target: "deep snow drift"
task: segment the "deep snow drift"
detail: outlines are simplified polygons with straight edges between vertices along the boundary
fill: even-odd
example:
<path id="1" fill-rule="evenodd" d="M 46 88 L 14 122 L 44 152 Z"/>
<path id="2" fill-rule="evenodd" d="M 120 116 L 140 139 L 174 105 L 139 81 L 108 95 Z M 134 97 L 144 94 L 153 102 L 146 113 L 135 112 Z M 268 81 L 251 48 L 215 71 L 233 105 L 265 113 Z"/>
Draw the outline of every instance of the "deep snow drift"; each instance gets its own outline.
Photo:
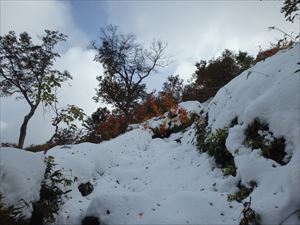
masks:
<path id="1" fill-rule="evenodd" d="M 152 133 L 142 125 L 132 126 L 132 130 L 112 140 L 98 144 L 83 143 L 78 145 L 60 146 L 49 150 L 46 154 L 54 156 L 59 168 L 64 169 L 66 175 L 78 176 L 78 181 L 73 184 L 70 199 L 65 202 L 57 218 L 57 224 L 80 224 L 85 215 L 98 216 L 104 224 L 239 224 L 244 204 L 234 201 L 228 202 L 227 195 L 236 192 L 239 180 L 243 185 L 252 180 L 256 180 L 257 186 L 250 195 L 252 199 L 251 207 L 260 215 L 262 224 L 279 224 L 300 207 L 300 72 L 294 73 L 299 69 L 300 45 L 298 44 L 291 49 L 282 51 L 249 69 L 224 86 L 208 104 L 201 104 L 197 102 L 186 102 L 179 105 L 193 113 L 207 112 L 209 116 L 208 122 L 212 129 L 223 128 L 229 125 L 233 118 L 238 117 L 238 124 L 229 129 L 226 146 L 233 155 L 237 170 L 236 177 L 223 175 L 222 171 L 215 167 L 215 161 L 205 153 L 200 154 L 195 146 L 195 130 L 193 125 L 184 132 L 173 134 L 168 138 L 162 139 L 158 138 L 152 139 Z M 21 198 L 28 202 L 38 199 L 39 186 L 44 173 L 43 153 L 32 153 L 10 148 L 1 148 L 0 192 L 6 197 L 5 201 L 9 204 L 14 204 Z M 275 137 L 283 136 L 286 141 L 286 165 L 281 165 L 262 156 L 259 149 L 253 151 L 243 144 L 245 139 L 244 130 L 257 117 L 267 122 Z M 94 185 L 94 192 L 83 198 L 77 188 L 80 183 L 89 181 Z M 157 126 L 166 119 L 154 118 L 144 123 L 151 127 Z M 286 220 L 284 224 L 300 224 L 296 214 Z M 174 141 L 182 137 L 181 144 Z"/>

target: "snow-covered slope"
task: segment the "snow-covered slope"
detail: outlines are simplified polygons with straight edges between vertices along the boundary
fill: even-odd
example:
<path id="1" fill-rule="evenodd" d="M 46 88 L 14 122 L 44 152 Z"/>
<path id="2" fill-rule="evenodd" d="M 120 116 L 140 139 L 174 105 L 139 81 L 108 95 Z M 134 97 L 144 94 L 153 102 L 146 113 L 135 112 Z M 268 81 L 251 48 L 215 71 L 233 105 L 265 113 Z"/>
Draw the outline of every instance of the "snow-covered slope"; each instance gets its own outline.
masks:
<path id="1" fill-rule="evenodd" d="M 296 45 L 291 49 L 282 51 L 249 69 L 222 88 L 208 105 L 195 102 L 180 103 L 182 107 L 193 113 L 207 112 L 209 116 L 209 125 L 214 129 L 227 127 L 234 118 L 238 116 L 238 124 L 229 129 L 226 146 L 233 155 L 237 170 L 237 176 L 224 176 L 221 170 L 216 167 L 214 160 L 205 153 L 200 154 L 195 146 L 195 130 L 193 125 L 182 133 L 173 134 L 168 138 L 162 139 L 158 138 L 152 139 L 152 132 L 142 126 L 132 126 L 134 129 L 112 140 L 98 144 L 86 143 L 53 148 L 46 153 L 55 157 L 55 163 L 69 175 L 78 177 L 78 181 L 72 185 L 71 198 L 64 204 L 57 219 L 57 224 L 79 224 L 86 215 L 99 217 L 104 224 L 239 224 L 244 205 L 235 201 L 228 202 L 227 195 L 236 192 L 239 180 L 243 185 L 255 179 L 257 186 L 251 194 L 252 201 L 251 206 L 261 217 L 261 224 L 278 224 L 300 207 L 300 89 L 300 73 L 294 73 L 299 67 L 299 58 L 300 46 Z M 18 149 L 1 148 L 0 192 L 7 197 L 6 202 L 14 204 L 21 195 L 26 201 L 37 199 L 39 189 L 37 185 L 42 179 L 44 168 L 42 154 L 24 152 Z M 275 137 L 282 136 L 286 139 L 287 164 L 282 166 L 270 159 L 264 158 L 257 149 L 253 151 L 243 144 L 245 138 L 244 131 L 249 123 L 256 117 L 266 121 Z M 94 192 L 83 198 L 77 188 L 78 184 L 90 181 L 94 186 Z M 300 224 L 300 220 L 294 215 L 286 220 L 284 224 Z M 151 127 L 160 124 L 163 119 L 154 118 L 146 123 Z M 181 143 L 175 142 L 177 138 L 182 138 Z"/>

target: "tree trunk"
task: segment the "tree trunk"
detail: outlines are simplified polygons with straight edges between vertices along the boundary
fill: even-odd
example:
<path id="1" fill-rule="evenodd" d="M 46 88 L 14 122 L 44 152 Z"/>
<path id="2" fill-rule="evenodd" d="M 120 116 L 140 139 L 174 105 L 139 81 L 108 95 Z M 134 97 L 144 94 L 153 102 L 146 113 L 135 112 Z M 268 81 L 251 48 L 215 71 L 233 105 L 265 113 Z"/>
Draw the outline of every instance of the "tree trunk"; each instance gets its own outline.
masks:
<path id="1" fill-rule="evenodd" d="M 27 128 L 27 125 L 29 121 L 34 114 L 35 110 L 36 110 L 37 106 L 33 106 L 30 111 L 24 118 L 22 125 L 20 129 L 20 133 L 18 145 L 18 148 L 22 149 L 24 144 Z"/>

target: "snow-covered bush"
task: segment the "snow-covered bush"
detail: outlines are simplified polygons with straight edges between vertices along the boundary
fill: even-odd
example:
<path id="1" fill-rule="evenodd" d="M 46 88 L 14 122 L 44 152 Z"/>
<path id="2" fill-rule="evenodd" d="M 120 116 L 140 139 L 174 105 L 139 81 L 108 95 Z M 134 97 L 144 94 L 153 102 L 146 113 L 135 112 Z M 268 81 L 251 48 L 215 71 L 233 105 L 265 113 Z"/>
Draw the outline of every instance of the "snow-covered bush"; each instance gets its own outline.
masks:
<path id="1" fill-rule="evenodd" d="M 163 122 L 158 125 L 159 126 L 152 127 L 148 127 L 152 130 L 153 134 L 153 138 L 165 138 L 169 137 L 172 133 L 176 133 L 184 131 L 187 128 L 192 125 L 192 124 L 196 119 L 197 117 L 198 116 L 192 113 L 190 115 L 185 109 L 178 107 L 169 110 L 169 112 L 167 113 L 165 118 L 161 120 Z"/>
<path id="2" fill-rule="evenodd" d="M 219 168 L 222 168 L 224 175 L 231 175 L 235 176 L 236 174 L 236 168 L 232 154 L 228 151 L 225 145 L 226 139 L 228 135 L 228 128 L 224 128 L 222 129 L 218 129 L 214 132 L 208 134 L 205 140 L 205 145 L 208 149 L 202 149 L 215 159 L 216 163 Z"/>
<path id="3" fill-rule="evenodd" d="M 195 125 L 196 125 L 196 132 L 195 134 L 197 143 L 197 147 L 200 152 L 205 152 L 205 148 L 206 150 L 207 148 L 205 141 L 206 138 L 209 132 L 208 122 L 208 118 L 207 113 L 205 116 L 201 116 L 198 120 Z"/>
<path id="4" fill-rule="evenodd" d="M 5 206 L 2 200 L 4 198 L 0 193 L 0 224 L 11 225 L 25 225 L 29 224 L 34 225 L 42 225 L 46 222 L 47 223 L 51 223 L 55 222 L 55 218 L 59 211 L 61 206 L 64 202 L 64 198 L 68 198 L 67 194 L 72 190 L 64 190 L 68 187 L 72 185 L 73 180 L 65 178 L 61 170 L 55 170 L 54 156 L 49 156 L 45 158 L 46 168 L 44 174 L 44 178 L 41 183 L 41 187 L 40 192 L 39 199 L 31 204 L 33 209 L 31 217 L 26 219 L 22 212 L 22 211 L 25 206 L 29 207 L 29 203 L 22 199 L 20 199 L 17 205 Z"/>
<path id="5" fill-rule="evenodd" d="M 196 132 L 197 144 L 198 150 L 202 153 L 206 152 L 212 157 L 213 157 L 218 167 L 222 169 L 224 176 L 229 175 L 236 176 L 236 167 L 234 162 L 234 158 L 228 150 L 225 145 L 228 134 L 228 128 L 218 129 L 213 132 L 210 131 L 210 128 L 207 127 L 207 117 L 202 117 L 196 125 Z"/>
<path id="6" fill-rule="evenodd" d="M 269 129 L 268 124 L 262 122 L 257 118 L 250 124 L 249 124 L 245 131 L 245 137 L 246 135 L 245 144 L 248 146 L 253 150 L 256 149 L 260 149 L 264 157 L 267 158 L 271 159 L 282 165 L 286 164 L 285 160 L 284 160 L 286 155 L 285 148 L 285 138 L 283 137 L 274 137 L 273 133 L 269 131 Z"/>
<path id="7" fill-rule="evenodd" d="M 227 200 L 231 202 L 232 201 L 242 202 L 245 199 L 251 194 L 255 187 L 257 187 L 257 183 L 255 181 L 251 181 L 245 185 L 241 184 L 241 182 L 240 180 L 237 186 L 239 189 L 238 191 L 232 194 L 228 194 L 227 196 Z"/>
<path id="8" fill-rule="evenodd" d="M 49 156 L 45 158 L 46 167 L 44 175 L 44 179 L 41 184 L 40 195 L 40 199 L 36 202 L 33 203 L 33 210 L 31 220 L 31 224 L 38 224 L 42 225 L 44 222 L 51 223 L 55 222 L 55 215 L 57 215 L 60 209 L 60 207 L 63 203 L 65 198 L 67 198 L 67 194 L 72 190 L 65 190 L 65 188 L 71 186 L 73 180 L 65 178 L 61 170 L 55 170 L 54 156 Z"/>
<path id="9" fill-rule="evenodd" d="M 21 225 L 26 224 L 26 222 L 24 216 L 23 216 L 21 211 L 22 211 L 23 206 L 16 206 L 12 205 L 10 206 L 6 206 L 3 201 L 3 197 L 4 198 L 0 192 L 0 224 L 7 225 Z"/>

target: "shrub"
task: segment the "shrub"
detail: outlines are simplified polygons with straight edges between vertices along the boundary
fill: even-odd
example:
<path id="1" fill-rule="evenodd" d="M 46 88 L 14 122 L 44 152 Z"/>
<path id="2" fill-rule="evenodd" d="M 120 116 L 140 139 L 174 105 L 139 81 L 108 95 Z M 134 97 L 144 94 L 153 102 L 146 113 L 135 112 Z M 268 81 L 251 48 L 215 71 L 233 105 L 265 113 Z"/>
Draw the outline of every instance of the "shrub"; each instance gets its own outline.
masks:
<path id="1" fill-rule="evenodd" d="M 151 128 L 151 129 L 153 133 L 152 139 L 153 138 L 168 138 L 171 134 L 171 129 L 164 123 L 160 125 L 158 126 L 160 127 Z"/>
<path id="2" fill-rule="evenodd" d="M 32 215 L 30 219 L 25 219 L 25 215 L 23 217 L 21 209 L 25 206 L 19 203 L 23 203 L 27 206 L 29 205 L 24 200 L 20 200 L 17 206 L 11 205 L 13 206 L 6 207 L 3 202 L 3 198 L 0 192 L 0 224 L 7 225 L 42 225 L 46 223 L 55 223 L 55 215 L 57 215 L 64 198 L 68 198 L 68 193 L 72 190 L 63 190 L 77 180 L 76 176 L 73 180 L 65 178 L 61 170 L 54 170 L 55 165 L 54 161 L 54 157 L 50 156 L 45 158 L 46 167 L 43 180 L 41 184 L 40 195 L 40 199 L 37 201 L 32 203 L 33 210 Z"/>
<path id="3" fill-rule="evenodd" d="M 197 122 L 196 125 L 196 133 L 197 147 L 200 152 L 206 152 L 208 147 L 206 143 L 205 144 L 205 140 L 208 134 L 209 134 L 209 129 L 207 132 L 208 124 L 208 118 L 207 113 L 204 117 L 200 117 Z"/>
<path id="4" fill-rule="evenodd" d="M 147 96 L 144 102 L 139 105 L 132 113 L 131 118 L 131 122 L 136 123 L 140 123 L 152 118 L 155 117 L 163 115 L 163 113 L 168 112 L 169 112 L 169 116 L 173 115 L 174 117 L 172 118 L 176 117 L 177 113 L 177 104 L 178 102 L 173 93 L 169 92 L 160 92 L 158 96 L 154 96 L 154 92 L 153 92 L 148 95 Z"/>
<path id="5" fill-rule="evenodd" d="M 213 157 L 218 167 L 222 169 L 224 175 L 229 175 L 236 176 L 236 168 L 232 154 L 228 151 L 225 145 L 226 139 L 228 135 L 228 128 L 221 129 L 217 129 L 213 134 L 207 127 L 208 120 L 207 115 L 205 118 L 201 118 L 196 125 L 197 146 L 200 152 L 206 152 L 212 157 Z"/>
<path id="6" fill-rule="evenodd" d="M 182 100 L 185 101 L 194 101 L 192 100 L 202 101 L 200 100 L 205 101 L 203 100 L 207 98 L 204 96 L 203 95 L 202 89 L 197 85 L 193 82 L 190 83 L 184 86 L 182 94 Z"/>
<path id="7" fill-rule="evenodd" d="M 173 108 L 177 108 L 178 100 L 177 100 L 172 92 L 166 92 L 168 93 L 161 92 L 159 95 L 158 100 L 158 104 L 162 112 L 166 112 L 172 109 Z"/>
<path id="8" fill-rule="evenodd" d="M 128 126 L 129 122 L 129 121 L 125 116 L 121 115 L 115 115 L 117 116 L 111 115 L 107 120 L 102 123 L 98 124 L 97 128 L 96 129 L 97 134 L 100 137 L 101 141 L 108 140 L 109 140 L 116 137 L 125 132 Z"/>
<path id="9" fill-rule="evenodd" d="M 45 223 L 51 223 L 55 222 L 55 215 L 57 215 L 61 205 L 63 204 L 63 198 L 67 198 L 67 194 L 71 191 L 70 189 L 65 191 L 65 187 L 71 186 L 73 180 L 65 178 L 61 170 L 54 170 L 56 164 L 54 162 L 54 156 L 49 156 L 45 158 L 46 167 L 43 180 L 41 184 L 40 195 L 40 199 L 36 202 L 33 203 L 33 211 L 30 225 L 41 225 Z"/>
<path id="10" fill-rule="evenodd" d="M 257 118 L 250 124 L 249 124 L 245 131 L 246 140 L 243 142 L 253 150 L 254 149 L 259 149 L 262 151 L 262 155 L 266 158 L 272 159 L 282 165 L 285 165 L 284 159 L 286 155 L 285 148 L 285 139 L 284 137 L 280 137 L 274 138 L 273 133 L 269 131 L 269 129 L 268 124 L 262 122 Z"/>
<path id="11" fill-rule="evenodd" d="M 176 133 L 184 131 L 187 128 L 192 125 L 193 122 L 195 121 L 196 117 L 194 114 L 190 115 L 188 113 L 185 109 L 181 108 L 176 108 L 175 112 L 175 116 L 174 118 L 173 125 L 171 122 L 171 133 Z M 178 123 L 179 121 L 179 125 Z M 170 115 L 170 112 L 169 113 Z"/>
<path id="12" fill-rule="evenodd" d="M 215 59 L 208 61 L 201 60 L 195 64 L 196 70 L 193 76 L 193 80 L 191 83 L 184 87 L 183 94 L 183 100 L 197 100 L 201 102 L 207 101 L 208 99 L 212 97 L 216 94 L 218 90 L 243 71 L 249 68 L 253 63 L 253 57 L 249 56 L 246 52 L 239 51 L 237 54 L 229 50 L 224 50 L 221 56 Z"/>
<path id="13" fill-rule="evenodd" d="M 277 47 L 271 47 L 271 48 L 264 50 L 260 50 L 256 57 L 256 62 L 258 62 L 266 59 L 267 58 L 268 58 L 276 54 L 280 49 Z"/>
<path id="14" fill-rule="evenodd" d="M 102 141 L 117 137 L 119 135 L 125 132 L 130 123 L 141 123 L 154 117 L 162 116 L 164 113 L 170 111 L 169 116 L 172 116 L 173 111 L 173 118 L 177 117 L 177 106 L 178 102 L 181 97 L 181 88 L 182 82 L 179 78 L 179 76 L 170 76 L 164 86 L 163 91 L 159 92 L 157 96 L 153 92 L 147 95 L 142 102 L 137 104 L 126 114 L 115 111 L 110 112 L 107 108 L 100 108 L 95 112 L 84 122 L 83 126 L 87 129 L 87 133 L 85 137 L 80 139 L 79 142 L 88 141 L 88 142 L 99 143 Z M 179 112 L 181 123 L 182 121 L 183 126 L 174 125 L 174 131 L 167 131 L 169 128 L 161 126 L 153 130 L 155 134 L 154 137 L 168 137 L 173 132 L 178 132 L 187 127 L 187 121 L 183 121 L 188 119 L 187 112 L 182 111 Z"/>
<path id="15" fill-rule="evenodd" d="M 260 49 L 254 61 L 256 63 L 260 61 L 263 61 L 268 58 L 276 54 L 279 50 L 290 48 L 295 40 L 291 35 L 288 35 L 284 32 L 275 27 L 269 27 L 270 30 L 278 30 L 284 33 L 284 38 L 279 40 L 277 43 L 271 43 L 269 47 L 266 49 Z M 288 40 L 286 37 L 288 36 L 292 38 L 291 40 Z"/>
<path id="16" fill-rule="evenodd" d="M 162 110 L 159 104 L 158 100 L 154 95 L 152 92 L 151 94 L 147 95 L 147 96 L 144 102 L 137 107 L 133 112 L 131 118 L 131 122 L 136 123 L 140 123 L 145 121 L 153 117 L 155 117 L 163 114 Z"/>
<path id="17" fill-rule="evenodd" d="M 236 169 L 233 156 L 232 155 L 227 149 L 225 145 L 226 139 L 228 135 L 228 130 L 229 129 L 226 128 L 222 129 L 217 129 L 215 133 L 210 133 L 205 140 L 205 143 L 207 147 L 207 150 L 208 154 L 214 158 L 216 162 L 218 167 L 222 168 L 223 170 L 224 175 L 231 175 L 235 176 L 236 174 Z"/>
<path id="18" fill-rule="evenodd" d="M 83 134 L 82 135 L 82 130 L 78 129 L 75 127 L 73 128 L 69 128 L 59 129 L 53 136 L 50 141 L 47 142 L 49 145 L 53 147 L 59 145 L 73 144 L 80 140 Z"/>
<path id="19" fill-rule="evenodd" d="M 89 136 L 93 136 L 96 135 L 96 131 L 97 125 L 106 121 L 111 114 L 107 107 L 101 108 L 103 107 L 99 107 L 95 112 L 84 121 L 82 125 L 84 126 L 87 131 L 87 133 Z"/>
<path id="20" fill-rule="evenodd" d="M 172 133 L 176 133 L 184 131 L 187 127 L 191 126 L 191 125 L 197 117 L 194 115 L 189 116 L 187 111 L 185 109 L 179 108 L 176 107 L 169 110 L 167 118 L 160 126 L 155 128 L 151 128 L 154 134 L 152 137 L 155 138 L 165 138 L 169 137 Z"/>
<path id="21" fill-rule="evenodd" d="M 27 222 L 22 214 L 21 209 L 24 207 L 22 206 L 14 206 L 14 205 L 6 207 L 3 201 L 4 198 L 0 192 L 0 224 L 7 225 L 25 225 Z"/>
<path id="22" fill-rule="evenodd" d="M 260 225 L 260 216 L 252 209 L 251 208 L 251 198 L 250 196 L 250 201 L 243 204 L 244 205 L 244 209 L 242 211 L 243 217 L 240 222 L 239 225 Z"/>
<path id="23" fill-rule="evenodd" d="M 190 121 L 190 117 L 189 119 L 188 113 L 187 111 L 181 108 L 178 109 L 178 114 L 179 120 L 181 124 L 188 124 Z"/>
<path id="24" fill-rule="evenodd" d="M 238 184 L 239 191 L 233 194 L 228 194 L 227 196 L 227 200 L 230 201 L 234 201 L 241 202 L 245 199 L 251 194 L 255 187 L 257 187 L 257 183 L 254 181 L 250 181 L 246 186 L 240 183 L 242 182 L 240 180 Z"/>

